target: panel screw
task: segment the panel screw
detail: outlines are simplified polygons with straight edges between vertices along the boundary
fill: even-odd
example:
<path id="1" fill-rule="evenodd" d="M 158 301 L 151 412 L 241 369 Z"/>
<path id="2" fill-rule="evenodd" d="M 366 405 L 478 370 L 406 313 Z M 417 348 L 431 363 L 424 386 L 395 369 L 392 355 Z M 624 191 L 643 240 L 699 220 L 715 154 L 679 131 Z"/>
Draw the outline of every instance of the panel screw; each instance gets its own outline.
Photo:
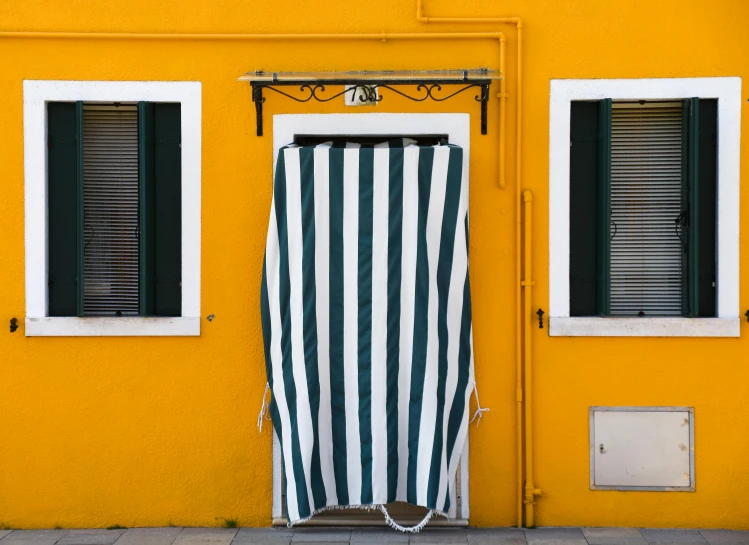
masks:
<path id="1" fill-rule="evenodd" d="M 208 315 L 206 319 L 210 322 L 215 318 L 215 315 L 213 314 L 209 314 L 211 315 Z"/>

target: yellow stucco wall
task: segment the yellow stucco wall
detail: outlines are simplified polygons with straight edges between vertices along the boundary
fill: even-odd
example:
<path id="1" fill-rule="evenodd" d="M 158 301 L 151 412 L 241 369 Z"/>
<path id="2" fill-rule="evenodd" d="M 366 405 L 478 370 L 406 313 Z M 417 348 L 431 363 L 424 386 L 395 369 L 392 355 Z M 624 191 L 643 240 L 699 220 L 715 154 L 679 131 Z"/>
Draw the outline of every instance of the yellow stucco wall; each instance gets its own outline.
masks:
<path id="1" fill-rule="evenodd" d="M 203 82 L 202 247 L 202 315 L 216 314 L 214 322 L 203 321 L 199 338 L 26 338 L 22 331 L 0 333 L 0 522 L 15 527 L 87 526 L 218 525 L 222 518 L 237 518 L 242 525 L 269 525 L 271 517 L 271 441 L 268 427 L 259 436 L 254 422 L 265 382 L 259 311 L 259 282 L 271 191 L 271 114 L 295 112 L 347 112 L 341 102 L 300 106 L 272 95 L 266 103 L 266 137 L 256 137 L 249 85 L 234 80 L 248 70 L 432 69 L 497 65 L 497 45 L 487 40 L 353 43 L 1 39 L 0 232 L 2 323 L 24 316 L 24 261 L 22 80 L 27 79 L 92 80 L 186 80 Z M 535 421 L 536 483 L 544 492 L 537 509 L 538 525 L 605 525 L 749 527 L 749 464 L 749 355 L 746 328 L 742 339 L 650 339 L 550 338 L 534 328 L 536 394 Z M 471 427 L 471 524 L 483 526 L 516 523 L 514 315 L 515 33 L 514 26 L 418 24 L 413 0 L 362 2 L 322 0 L 200 2 L 193 0 L 30 1 L 0 0 L 0 26 L 3 30 L 150 32 L 389 32 L 501 30 L 508 35 L 508 188 L 501 192 L 496 185 L 497 101 L 491 102 L 489 135 L 479 135 L 477 109 L 472 94 L 441 104 L 417 105 L 388 95 L 375 111 L 468 112 L 472 114 L 471 256 L 477 375 L 483 404 L 492 408 L 479 428 Z M 535 191 L 535 307 L 548 308 L 548 123 L 550 78 L 749 76 L 749 4 L 745 0 L 697 1 L 506 0 L 502 2 L 427 0 L 425 13 L 434 16 L 522 16 L 525 22 L 523 185 Z M 683 405 L 695 407 L 697 493 L 589 491 L 588 407 L 592 405 Z M 742 151 L 749 140 L 749 114 L 742 119 Z M 749 269 L 749 248 L 742 238 L 741 270 Z M 749 307 L 745 281 L 741 280 L 741 310 Z M 742 161 L 742 179 L 749 180 L 749 161 Z M 742 204 L 741 230 L 747 229 L 746 204 Z"/>

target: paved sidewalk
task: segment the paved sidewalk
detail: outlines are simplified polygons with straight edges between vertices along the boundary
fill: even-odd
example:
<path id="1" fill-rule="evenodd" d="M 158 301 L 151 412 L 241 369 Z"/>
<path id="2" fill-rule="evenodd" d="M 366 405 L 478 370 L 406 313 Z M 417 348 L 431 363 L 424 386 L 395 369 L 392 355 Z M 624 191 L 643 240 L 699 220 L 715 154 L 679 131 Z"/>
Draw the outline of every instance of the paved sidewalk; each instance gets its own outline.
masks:
<path id="1" fill-rule="evenodd" d="M 522 530 L 513 528 L 473 529 L 428 528 L 417 534 L 405 534 L 386 528 L 321 528 L 279 529 L 172 528 L 168 527 L 119 530 L 0 530 L 0 545 L 289 545 L 293 544 L 326 545 L 404 544 L 437 545 L 692 545 L 749 545 L 749 531 L 612 528 L 542 528 L 531 530 Z"/>

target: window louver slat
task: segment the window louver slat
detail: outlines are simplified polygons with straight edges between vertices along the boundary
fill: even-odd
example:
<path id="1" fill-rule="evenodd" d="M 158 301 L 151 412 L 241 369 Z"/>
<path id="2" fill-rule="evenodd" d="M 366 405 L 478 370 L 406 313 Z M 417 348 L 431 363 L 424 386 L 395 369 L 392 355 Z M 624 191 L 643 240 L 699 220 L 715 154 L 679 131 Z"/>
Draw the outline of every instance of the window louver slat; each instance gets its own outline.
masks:
<path id="1" fill-rule="evenodd" d="M 611 315 L 636 316 L 641 312 L 653 316 L 681 315 L 681 293 L 682 247 L 676 228 L 676 219 L 681 212 L 682 146 L 682 108 L 680 103 L 652 103 L 644 104 L 618 103 L 612 109 L 611 164 Z"/>
<path id="2" fill-rule="evenodd" d="M 138 175 L 138 130 L 137 107 L 133 105 L 84 105 L 83 121 L 84 225 L 84 315 L 93 316 L 138 315 L 139 306 Z"/>

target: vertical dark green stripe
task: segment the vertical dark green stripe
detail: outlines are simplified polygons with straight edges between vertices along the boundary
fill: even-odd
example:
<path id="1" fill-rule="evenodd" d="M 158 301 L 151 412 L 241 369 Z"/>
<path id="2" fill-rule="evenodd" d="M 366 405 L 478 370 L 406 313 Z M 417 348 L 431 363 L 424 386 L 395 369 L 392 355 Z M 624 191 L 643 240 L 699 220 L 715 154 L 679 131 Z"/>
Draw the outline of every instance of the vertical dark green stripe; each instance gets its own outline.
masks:
<path id="1" fill-rule="evenodd" d="M 717 150 L 717 111 L 718 101 L 714 99 L 700 99 L 699 112 L 699 131 L 698 138 L 699 158 L 698 162 L 699 194 L 700 198 L 698 214 L 698 228 L 699 268 L 697 278 L 699 298 L 698 315 L 702 317 L 716 317 L 716 261 L 715 250 L 716 228 Z"/>
<path id="2" fill-rule="evenodd" d="M 442 463 L 443 445 L 443 427 L 445 407 L 445 395 L 448 366 L 447 354 L 448 340 L 447 315 L 448 300 L 455 244 L 463 244 L 463 240 L 456 240 L 456 233 L 461 191 L 463 152 L 462 148 L 451 148 L 449 155 L 440 247 L 437 272 L 438 310 L 438 357 L 437 410 L 431 463 L 427 493 L 427 506 L 432 509 L 438 509 L 437 500 Z"/>
<path id="3" fill-rule="evenodd" d="M 361 503 L 368 504 L 372 502 L 372 477 L 371 381 L 372 283 L 372 247 L 373 225 L 373 181 L 374 149 L 370 147 L 362 147 L 359 152 L 358 271 L 358 376 L 359 398 L 359 427 L 361 447 L 361 464 L 362 470 Z"/>
<path id="4" fill-rule="evenodd" d="M 676 228 L 679 232 L 681 248 L 681 311 L 684 316 L 690 316 L 689 303 L 689 266 L 688 262 L 689 250 L 689 226 L 688 221 L 689 199 L 689 149 L 690 127 L 690 99 L 684 99 L 680 102 L 682 106 L 681 129 L 681 211 Z"/>
<path id="5" fill-rule="evenodd" d="M 598 147 L 597 160 L 598 182 L 598 200 L 597 213 L 598 221 L 597 244 L 597 307 L 598 314 L 604 316 L 610 314 L 610 251 L 611 229 L 611 135 L 612 99 L 605 99 L 598 102 Z"/>
<path id="6" fill-rule="evenodd" d="M 402 147 L 389 149 L 389 198 L 387 315 L 387 395 L 386 402 L 387 424 L 387 460 L 388 502 L 394 502 L 396 498 L 399 466 L 398 439 L 398 383 L 400 356 L 400 330 L 402 255 L 403 173 L 404 151 Z"/>
<path id="7" fill-rule="evenodd" d="M 77 265 L 78 269 L 77 279 L 78 285 L 78 292 L 77 315 L 84 316 L 84 255 L 85 251 L 84 238 L 85 215 L 84 214 L 84 160 L 83 137 L 83 102 L 79 100 L 76 104 L 76 113 L 78 146 L 77 150 L 78 156 L 78 171 L 77 200 L 78 212 L 77 216 L 78 246 L 78 261 Z"/>
<path id="8" fill-rule="evenodd" d="M 699 286 L 698 282 L 699 270 L 699 203 L 700 199 L 699 188 L 699 98 L 692 98 L 689 102 L 690 106 L 689 125 L 688 174 L 688 221 L 689 225 L 688 240 L 688 316 L 693 317 L 699 316 Z"/>
<path id="9" fill-rule="evenodd" d="M 318 367 L 318 344 L 317 340 L 315 254 L 316 239 L 315 224 L 314 175 L 314 148 L 301 148 L 300 153 L 300 177 L 303 244 L 302 267 L 303 291 L 302 295 L 303 305 L 303 335 L 306 375 L 313 431 L 313 446 L 310 477 L 315 510 L 325 506 L 327 498 L 322 477 L 320 454 L 319 423 L 320 385 Z"/>
<path id="10" fill-rule="evenodd" d="M 79 150 L 82 141 L 79 129 L 76 104 L 69 102 L 49 102 L 47 108 L 48 234 L 48 316 L 77 316 L 79 307 L 78 258 L 80 233 L 78 214 Z"/>
<path id="11" fill-rule="evenodd" d="M 154 200 L 155 181 L 154 176 L 154 103 L 138 102 L 138 124 L 139 140 L 138 144 L 139 166 L 139 231 L 138 235 L 139 253 L 139 312 L 141 316 L 153 315 L 154 306 L 154 292 L 153 288 L 154 278 L 153 268 L 155 261 L 155 245 L 151 243 L 153 229 L 155 225 Z"/>
<path id="12" fill-rule="evenodd" d="M 452 457 L 458 433 L 464 417 L 464 413 L 467 408 L 466 397 L 466 392 L 468 385 L 471 356 L 471 303 L 469 277 L 468 272 L 465 277 L 462 311 L 459 354 L 458 359 L 458 378 L 456 392 L 449 415 L 447 434 L 447 459 L 449 464 Z M 448 512 L 450 504 L 450 496 L 448 492 L 446 499 L 444 511 Z"/>
<path id="13" fill-rule="evenodd" d="M 275 193 L 276 218 L 278 225 L 280 257 L 280 298 L 282 369 L 285 396 L 290 420 L 292 447 L 292 462 L 300 517 L 305 518 L 311 515 L 312 511 L 307 492 L 304 470 L 300 447 L 297 411 L 297 400 L 293 372 L 291 339 L 290 284 L 288 245 L 288 229 L 286 195 L 285 154 L 283 148 L 279 153 L 276 172 Z"/>
<path id="14" fill-rule="evenodd" d="M 414 308 L 414 334 L 409 411 L 407 486 L 407 499 L 409 503 L 417 504 L 416 474 L 417 470 L 419 435 L 426 361 L 428 332 L 429 269 L 426 226 L 431 192 L 431 181 L 434 158 L 434 147 L 424 147 L 419 149 L 418 178 L 418 196 L 417 251 Z"/>
<path id="15" fill-rule="evenodd" d="M 330 232 L 329 297 L 330 375 L 331 408 L 333 451 L 333 462 L 338 502 L 342 505 L 349 505 L 347 474 L 347 450 L 343 346 L 343 228 L 343 172 L 344 150 L 340 147 L 332 147 L 329 152 L 329 204 L 330 208 L 329 225 Z"/>

